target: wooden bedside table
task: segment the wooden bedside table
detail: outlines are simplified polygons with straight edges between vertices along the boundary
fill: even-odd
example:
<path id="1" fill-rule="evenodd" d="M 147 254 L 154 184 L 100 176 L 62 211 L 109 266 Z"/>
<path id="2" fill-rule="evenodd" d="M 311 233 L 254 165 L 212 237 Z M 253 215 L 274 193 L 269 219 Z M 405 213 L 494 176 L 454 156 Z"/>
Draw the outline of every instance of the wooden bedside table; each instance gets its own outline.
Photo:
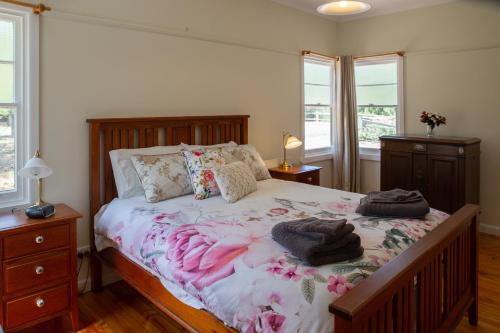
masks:
<path id="1" fill-rule="evenodd" d="M 0 264 L 1 268 L 0 291 L 0 326 L 7 332 L 13 332 L 56 317 L 70 313 L 73 331 L 78 329 L 78 313 L 77 300 L 78 296 L 77 275 L 76 220 L 83 216 L 64 204 L 55 204 L 56 215 L 45 219 L 29 219 L 23 211 L 0 215 Z"/>
<path id="2" fill-rule="evenodd" d="M 273 178 L 304 183 L 319 186 L 320 184 L 320 173 L 321 167 L 305 165 L 297 165 L 286 169 L 279 167 L 268 169 L 272 177 Z"/>

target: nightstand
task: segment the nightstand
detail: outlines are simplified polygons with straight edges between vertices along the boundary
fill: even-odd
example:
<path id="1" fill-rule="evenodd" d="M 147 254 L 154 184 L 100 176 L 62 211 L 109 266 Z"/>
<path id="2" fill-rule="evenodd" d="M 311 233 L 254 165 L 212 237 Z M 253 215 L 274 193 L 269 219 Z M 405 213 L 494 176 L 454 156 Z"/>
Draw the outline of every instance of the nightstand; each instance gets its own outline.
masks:
<path id="1" fill-rule="evenodd" d="M 56 215 L 43 219 L 29 219 L 23 211 L 0 215 L 0 264 L 1 268 L 0 291 L 0 326 L 7 332 L 13 332 L 56 317 L 70 314 L 73 329 L 76 331 L 78 327 L 78 313 L 77 300 L 78 296 L 77 277 L 76 220 L 82 217 L 78 212 L 63 204 L 56 204 Z"/>
<path id="2" fill-rule="evenodd" d="M 320 186 L 320 173 L 321 167 L 305 165 L 297 165 L 286 169 L 279 167 L 268 169 L 272 177 L 273 178 L 303 183 Z"/>

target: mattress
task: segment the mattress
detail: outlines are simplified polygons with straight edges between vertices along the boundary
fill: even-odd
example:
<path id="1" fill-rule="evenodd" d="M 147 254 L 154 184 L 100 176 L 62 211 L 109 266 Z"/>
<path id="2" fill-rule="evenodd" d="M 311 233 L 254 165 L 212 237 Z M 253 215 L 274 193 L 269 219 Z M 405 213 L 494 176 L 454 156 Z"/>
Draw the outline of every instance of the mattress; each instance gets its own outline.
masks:
<path id="1" fill-rule="evenodd" d="M 447 218 L 447 214 L 433 210 L 422 220 L 362 217 L 354 212 L 363 195 L 281 180 L 270 179 L 258 182 L 258 190 L 234 204 L 228 204 L 220 196 L 198 201 L 191 195 L 154 203 L 147 203 L 143 197 L 116 199 L 101 209 L 95 220 L 96 245 L 99 251 L 112 246 L 159 278 L 171 293 L 185 303 L 196 308 L 205 308 L 228 325 L 242 332 L 333 332 L 334 317 L 328 312 L 328 305 L 428 233 Z M 305 266 L 271 238 L 270 231 L 276 223 L 313 216 L 330 219 L 344 218 L 355 226 L 355 232 L 360 235 L 365 252 L 363 256 L 351 261 L 316 267 Z"/>

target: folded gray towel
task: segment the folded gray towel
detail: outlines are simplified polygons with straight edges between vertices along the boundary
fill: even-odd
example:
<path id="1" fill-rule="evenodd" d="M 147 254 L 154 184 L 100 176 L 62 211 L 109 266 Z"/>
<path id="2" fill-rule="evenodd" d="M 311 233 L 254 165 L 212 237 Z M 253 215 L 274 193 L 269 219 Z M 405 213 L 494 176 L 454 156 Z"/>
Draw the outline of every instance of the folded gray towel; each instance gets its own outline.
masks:
<path id="1" fill-rule="evenodd" d="M 361 238 L 351 231 L 355 228 L 350 224 L 344 224 L 344 226 L 352 226 L 345 229 L 350 231 L 339 238 L 334 242 L 324 242 L 325 239 L 310 237 L 310 233 L 301 233 L 297 232 L 292 228 L 290 232 L 287 228 L 290 224 L 295 227 L 296 221 L 290 222 L 283 222 L 276 225 L 272 230 L 272 235 L 274 240 L 289 250 L 291 254 L 311 265 L 316 266 L 356 258 L 360 256 Z M 339 223 L 343 223 L 343 221 L 335 221 Z"/>
<path id="2" fill-rule="evenodd" d="M 324 220 L 313 217 L 304 219 L 280 223 L 275 226 L 275 232 L 280 233 L 291 233 L 315 240 L 320 244 L 324 244 L 336 242 L 337 240 L 342 238 L 350 233 L 354 230 L 354 226 L 351 224 L 347 224 L 347 220 L 343 219 L 339 220 Z"/>
<path id="3" fill-rule="evenodd" d="M 400 189 L 393 189 L 393 190 L 378 192 L 370 192 L 367 196 L 367 200 L 371 203 L 405 203 L 416 202 L 420 201 L 424 199 L 421 193 L 417 190 L 413 191 L 408 191 Z"/>
<path id="4" fill-rule="evenodd" d="M 386 203 L 370 202 L 368 197 L 365 197 L 360 200 L 360 204 L 355 212 L 364 216 L 387 217 L 412 218 L 423 218 L 431 211 L 427 202 L 424 198 L 418 201 L 405 203 Z"/>
<path id="5" fill-rule="evenodd" d="M 318 266 L 350 260 L 355 259 L 362 256 L 364 252 L 364 247 L 360 246 L 356 248 L 342 248 L 332 252 L 320 253 L 307 259 L 307 264 L 313 266 Z"/>

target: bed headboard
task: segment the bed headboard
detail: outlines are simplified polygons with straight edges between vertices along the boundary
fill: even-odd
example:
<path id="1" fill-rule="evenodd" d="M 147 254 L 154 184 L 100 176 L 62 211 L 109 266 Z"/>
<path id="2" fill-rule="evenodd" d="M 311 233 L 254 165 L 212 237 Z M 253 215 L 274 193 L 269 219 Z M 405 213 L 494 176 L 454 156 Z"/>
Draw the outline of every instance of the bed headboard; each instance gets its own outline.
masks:
<path id="1" fill-rule="evenodd" d="M 125 148 L 141 148 L 162 145 L 176 145 L 181 143 L 207 145 L 223 143 L 233 141 L 239 144 L 248 144 L 248 115 L 230 115 L 226 116 L 204 116 L 170 117 L 128 118 L 87 119 L 90 131 L 89 136 L 89 157 L 90 217 L 92 240 L 93 238 L 93 218 L 102 205 L 111 201 L 117 194 L 109 154 L 110 150 Z"/>

